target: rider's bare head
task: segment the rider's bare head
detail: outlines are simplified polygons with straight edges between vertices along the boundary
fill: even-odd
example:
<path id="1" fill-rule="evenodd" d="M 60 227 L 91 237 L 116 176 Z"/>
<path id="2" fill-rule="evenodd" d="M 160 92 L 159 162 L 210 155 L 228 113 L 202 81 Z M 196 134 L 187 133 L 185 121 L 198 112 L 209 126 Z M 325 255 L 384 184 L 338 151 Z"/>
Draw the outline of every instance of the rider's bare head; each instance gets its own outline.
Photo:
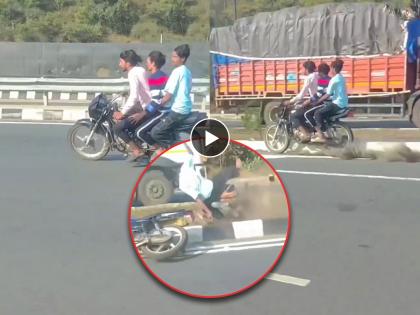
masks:
<path id="1" fill-rule="evenodd" d="M 125 72 L 130 70 L 131 68 L 136 66 L 137 65 L 142 62 L 142 60 L 140 56 L 133 50 L 127 50 L 120 53 L 120 59 L 119 66 L 121 70 Z"/>
<path id="2" fill-rule="evenodd" d="M 318 72 L 320 75 L 325 77 L 328 76 L 328 75 L 330 71 L 330 67 L 329 65 L 325 63 L 321 63 L 318 67 Z"/>
<path id="3" fill-rule="evenodd" d="M 158 51 L 152 51 L 148 56 L 146 63 L 147 67 L 150 72 L 155 72 L 161 69 L 166 62 L 166 58 L 164 54 L 162 52 Z"/>
<path id="4" fill-rule="evenodd" d="M 188 44 L 184 44 L 175 48 L 172 54 L 172 62 L 174 66 L 179 66 L 185 64 L 187 60 L 190 55 L 190 49 Z"/>
<path id="5" fill-rule="evenodd" d="M 311 74 L 311 73 L 315 72 L 316 68 L 316 66 L 314 62 L 308 60 L 303 63 L 303 67 L 305 72 L 305 75 Z"/>
<path id="6" fill-rule="evenodd" d="M 337 74 L 339 74 L 342 70 L 344 63 L 341 59 L 337 59 L 331 63 L 331 65 L 332 71 L 334 75 Z"/>

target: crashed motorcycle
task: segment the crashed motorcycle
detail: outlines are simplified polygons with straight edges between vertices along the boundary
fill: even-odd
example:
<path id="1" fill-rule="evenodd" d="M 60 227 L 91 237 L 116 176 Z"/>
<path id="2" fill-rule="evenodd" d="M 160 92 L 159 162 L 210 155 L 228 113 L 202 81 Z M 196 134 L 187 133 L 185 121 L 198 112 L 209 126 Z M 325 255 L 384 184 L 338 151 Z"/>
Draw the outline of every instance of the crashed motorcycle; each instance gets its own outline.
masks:
<path id="1" fill-rule="evenodd" d="M 131 223 L 134 241 L 135 244 L 142 256 L 159 261 L 173 257 L 183 250 L 188 240 L 188 235 L 185 229 L 179 226 L 173 225 L 166 225 L 164 224 L 175 221 L 178 219 L 184 219 L 188 217 L 192 218 L 192 212 L 182 210 L 173 212 L 163 213 L 139 219 L 131 219 Z"/>
<path id="2" fill-rule="evenodd" d="M 105 95 L 101 94 L 92 100 L 88 108 L 89 118 L 76 121 L 70 129 L 68 133 L 68 140 L 73 151 L 79 156 L 88 160 L 99 160 L 105 157 L 111 151 L 115 150 L 128 155 L 128 145 L 121 139 L 115 135 L 114 130 L 115 123 L 112 117 L 114 112 L 118 111 L 118 105 L 116 100 L 122 96 L 120 95 L 109 101 Z M 191 130 L 197 122 L 207 117 L 206 113 L 198 112 L 195 111 L 184 121 L 182 126 L 176 128 L 173 134 L 173 144 L 189 139 Z M 138 146 L 142 148 L 147 156 L 151 156 L 153 152 L 150 145 L 144 142 L 136 136 L 135 131 L 127 131 L 129 136 Z"/>

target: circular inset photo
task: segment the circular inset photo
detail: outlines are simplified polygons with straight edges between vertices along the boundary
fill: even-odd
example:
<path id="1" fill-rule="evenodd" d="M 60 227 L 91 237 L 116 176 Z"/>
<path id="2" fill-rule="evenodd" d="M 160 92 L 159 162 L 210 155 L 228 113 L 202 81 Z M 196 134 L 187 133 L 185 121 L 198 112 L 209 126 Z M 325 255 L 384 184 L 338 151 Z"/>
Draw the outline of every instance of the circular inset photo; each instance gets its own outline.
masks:
<path id="1" fill-rule="evenodd" d="M 141 174 L 133 191 L 129 212 L 129 230 L 133 246 L 144 267 L 162 284 L 179 293 L 198 298 L 221 298 L 241 293 L 263 280 L 277 264 L 286 245 L 290 228 L 290 207 L 287 194 L 279 176 L 272 167 L 261 155 L 238 142 L 231 141 L 226 150 L 218 157 L 206 157 L 198 153 L 189 140 L 174 146 L 152 161 Z"/>

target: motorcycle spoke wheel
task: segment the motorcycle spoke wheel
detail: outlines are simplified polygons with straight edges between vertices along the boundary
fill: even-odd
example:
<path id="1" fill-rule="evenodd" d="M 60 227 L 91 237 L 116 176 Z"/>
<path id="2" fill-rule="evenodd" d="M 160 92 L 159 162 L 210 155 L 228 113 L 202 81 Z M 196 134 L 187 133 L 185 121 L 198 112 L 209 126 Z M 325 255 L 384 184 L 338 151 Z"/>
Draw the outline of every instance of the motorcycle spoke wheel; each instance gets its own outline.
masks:
<path id="1" fill-rule="evenodd" d="M 340 123 L 335 123 L 327 130 L 327 134 L 332 144 L 336 146 L 344 146 L 353 141 L 353 135 L 351 131 L 348 127 L 343 125 Z"/>
<path id="2" fill-rule="evenodd" d="M 77 154 L 86 159 L 92 160 L 96 160 L 100 159 L 105 156 L 108 152 L 110 147 L 109 142 L 107 138 L 104 134 L 100 133 L 94 133 L 91 137 L 89 143 L 88 141 L 91 130 L 89 126 L 85 125 L 76 125 L 72 127 L 69 133 L 69 140 L 72 148 Z"/>
<path id="3" fill-rule="evenodd" d="M 161 244 L 154 245 L 150 243 L 143 246 L 141 248 L 142 253 L 147 257 L 158 260 L 161 260 L 169 258 L 173 256 L 184 247 L 187 241 L 188 236 L 186 231 L 180 227 L 172 226 L 168 226 L 161 229 L 166 233 L 170 233 L 171 237 L 169 241 L 165 243 Z"/>

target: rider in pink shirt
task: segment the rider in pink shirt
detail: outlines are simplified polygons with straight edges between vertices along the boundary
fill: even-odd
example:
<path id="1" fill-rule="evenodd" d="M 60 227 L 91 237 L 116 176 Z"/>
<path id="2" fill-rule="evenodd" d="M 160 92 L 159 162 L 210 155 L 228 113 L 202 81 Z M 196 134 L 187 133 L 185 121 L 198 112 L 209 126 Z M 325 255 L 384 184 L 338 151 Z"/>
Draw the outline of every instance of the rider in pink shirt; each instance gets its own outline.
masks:
<path id="1" fill-rule="evenodd" d="M 120 112 L 115 112 L 113 117 L 116 121 L 114 129 L 116 135 L 128 144 L 130 149 L 132 152 L 132 157 L 130 160 L 136 160 L 145 153 L 137 146 L 127 133 L 128 130 L 135 130 L 136 127 L 142 123 L 142 120 L 138 121 L 132 116 L 144 110 L 151 101 L 151 95 L 146 70 L 138 64 L 143 60 L 132 50 L 121 52 L 119 65 L 123 72 L 128 72 L 128 77 L 130 89 L 130 94 L 126 102 L 123 106 Z"/>
<path id="2" fill-rule="evenodd" d="M 145 108 L 151 101 L 151 95 L 148 82 L 148 76 L 146 71 L 143 67 L 139 66 L 133 66 L 128 72 L 128 77 L 130 89 L 130 94 L 122 108 L 121 112 L 123 115 L 131 112 L 141 110 Z"/>

